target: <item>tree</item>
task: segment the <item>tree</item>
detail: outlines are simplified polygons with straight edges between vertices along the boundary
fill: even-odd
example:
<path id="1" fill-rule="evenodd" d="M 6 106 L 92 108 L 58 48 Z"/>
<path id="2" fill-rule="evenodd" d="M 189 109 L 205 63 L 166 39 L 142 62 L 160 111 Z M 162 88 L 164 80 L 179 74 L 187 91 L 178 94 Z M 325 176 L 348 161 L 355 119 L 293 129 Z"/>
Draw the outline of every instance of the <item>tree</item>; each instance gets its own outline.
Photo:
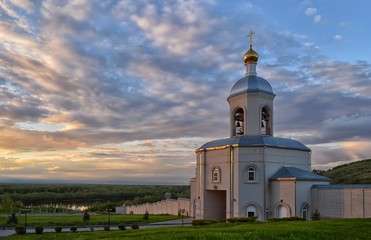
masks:
<path id="1" fill-rule="evenodd" d="M 5 213 L 12 213 L 16 211 L 18 209 L 22 207 L 23 207 L 23 203 L 20 201 L 13 201 L 13 199 L 8 195 L 4 195 L 1 201 L 1 207 Z"/>

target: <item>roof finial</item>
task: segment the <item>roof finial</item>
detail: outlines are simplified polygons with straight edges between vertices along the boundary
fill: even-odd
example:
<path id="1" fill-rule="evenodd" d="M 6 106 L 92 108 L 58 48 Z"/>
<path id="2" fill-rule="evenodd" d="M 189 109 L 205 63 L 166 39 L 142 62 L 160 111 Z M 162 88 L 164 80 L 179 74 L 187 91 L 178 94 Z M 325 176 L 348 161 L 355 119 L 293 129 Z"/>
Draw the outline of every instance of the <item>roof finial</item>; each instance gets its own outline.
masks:
<path id="1" fill-rule="evenodd" d="M 249 32 L 250 44 L 250 48 L 252 48 L 252 36 L 256 33 L 252 31 Z"/>
<path id="2" fill-rule="evenodd" d="M 258 53 L 253 50 L 252 47 L 252 36 L 256 33 L 252 31 L 250 31 L 249 34 L 250 44 L 250 48 L 245 54 L 243 58 L 244 60 L 245 65 L 252 63 L 256 64 L 259 58 L 259 57 Z"/>

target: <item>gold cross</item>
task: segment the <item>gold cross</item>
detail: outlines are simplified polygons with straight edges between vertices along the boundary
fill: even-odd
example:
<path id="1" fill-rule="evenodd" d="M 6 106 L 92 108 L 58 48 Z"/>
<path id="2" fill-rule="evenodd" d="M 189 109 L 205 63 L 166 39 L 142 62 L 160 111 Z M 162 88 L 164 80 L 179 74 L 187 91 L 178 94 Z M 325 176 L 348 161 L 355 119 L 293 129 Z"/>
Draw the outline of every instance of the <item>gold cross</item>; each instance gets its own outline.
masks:
<path id="1" fill-rule="evenodd" d="M 251 31 L 249 32 L 250 44 L 250 48 L 252 48 L 252 37 L 254 33 L 255 35 L 255 32 Z"/>

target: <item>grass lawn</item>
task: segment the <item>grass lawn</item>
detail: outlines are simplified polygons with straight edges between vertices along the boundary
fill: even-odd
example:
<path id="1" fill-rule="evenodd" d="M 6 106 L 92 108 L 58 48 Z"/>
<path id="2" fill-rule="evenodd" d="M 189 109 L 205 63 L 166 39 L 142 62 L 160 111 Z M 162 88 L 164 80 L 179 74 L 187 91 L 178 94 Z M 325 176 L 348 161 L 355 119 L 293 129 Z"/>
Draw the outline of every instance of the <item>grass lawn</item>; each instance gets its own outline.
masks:
<path id="1" fill-rule="evenodd" d="M 22 239 L 33 240 L 49 239 L 58 240 L 67 239 L 72 240 L 76 239 L 80 240 L 103 239 L 152 240 L 156 239 L 167 240 L 178 240 L 182 239 L 193 240 L 204 240 L 208 239 L 219 240 L 239 240 L 249 240 L 262 239 L 267 240 L 271 239 L 294 240 L 312 239 L 329 240 L 341 240 L 350 239 L 354 240 L 359 239 L 369 240 L 371 235 L 371 219 L 354 219 L 350 220 L 329 220 L 294 222 L 263 222 L 239 224 L 221 223 L 206 226 L 190 227 L 174 227 L 138 230 L 112 231 L 79 232 L 73 233 L 67 232 L 63 233 L 44 233 L 40 235 L 33 234 L 21 235 L 15 235 L 5 238 L 7 240 L 18 240 Z"/>
<path id="2" fill-rule="evenodd" d="M 56 215 L 46 216 L 34 216 L 30 215 L 32 216 L 27 216 L 27 226 L 54 226 L 58 225 L 69 226 L 74 225 L 78 226 L 93 225 L 104 225 L 108 223 L 108 215 L 91 215 L 88 223 L 83 223 L 83 216 L 81 215 L 60 216 Z M 112 214 L 110 217 L 110 221 L 112 225 L 116 225 L 120 223 L 128 223 L 126 224 L 137 223 L 139 224 L 144 223 L 150 223 L 171 220 L 178 219 L 181 217 L 169 215 L 150 215 L 148 220 L 144 220 L 142 215 L 119 215 Z M 24 220 L 24 215 L 18 217 L 18 224 L 23 226 Z M 5 217 L 1 221 L 0 226 L 8 227 L 5 223 Z"/>

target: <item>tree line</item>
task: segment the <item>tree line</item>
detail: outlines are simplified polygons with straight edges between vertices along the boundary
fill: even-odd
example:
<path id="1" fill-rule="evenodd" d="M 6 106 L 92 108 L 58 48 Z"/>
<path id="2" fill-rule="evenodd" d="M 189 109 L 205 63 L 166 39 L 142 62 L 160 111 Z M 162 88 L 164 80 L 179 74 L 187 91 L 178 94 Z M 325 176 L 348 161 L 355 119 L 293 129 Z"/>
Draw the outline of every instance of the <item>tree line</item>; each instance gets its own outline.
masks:
<path id="1" fill-rule="evenodd" d="M 155 202 L 164 199 L 165 193 L 170 192 L 172 198 L 178 198 L 180 197 L 189 198 L 189 186 L 169 185 L 81 185 L 41 184 L 43 185 L 35 184 L 26 184 L 22 185 L 16 184 L 4 184 L 0 186 L 0 196 L 1 200 L 7 199 L 27 205 L 58 204 L 82 204 L 91 206 L 95 204 L 109 203 L 115 203 L 119 202 L 127 205 L 138 204 L 146 202 Z"/>

